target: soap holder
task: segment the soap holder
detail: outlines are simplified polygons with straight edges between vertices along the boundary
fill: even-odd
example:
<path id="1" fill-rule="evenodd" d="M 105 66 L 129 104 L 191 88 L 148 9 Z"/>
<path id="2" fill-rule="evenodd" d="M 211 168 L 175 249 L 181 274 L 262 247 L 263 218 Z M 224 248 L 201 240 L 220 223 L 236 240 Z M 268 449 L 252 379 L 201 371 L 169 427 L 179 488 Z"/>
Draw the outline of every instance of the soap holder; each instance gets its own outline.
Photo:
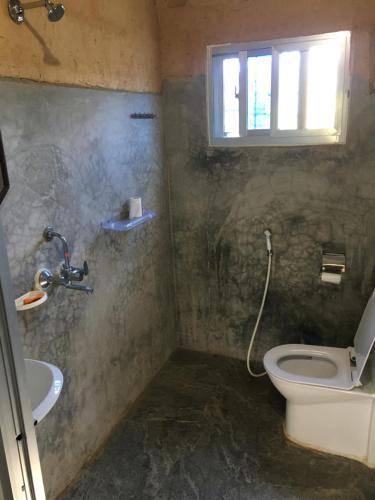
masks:
<path id="1" fill-rule="evenodd" d="M 144 212 L 142 216 L 137 218 L 120 220 L 110 220 L 105 222 L 100 225 L 105 230 L 120 232 L 127 232 L 144 223 L 156 217 L 156 213 L 151 211 L 147 211 L 149 212 Z"/>
<path id="2" fill-rule="evenodd" d="M 46 301 L 48 297 L 48 293 L 41 291 L 30 291 L 15 300 L 15 304 L 17 312 L 18 311 L 23 311 L 31 309 L 37 307 Z M 30 303 L 26 304 L 24 302 L 25 299 L 32 299 L 36 296 L 41 295 L 42 293 L 42 297 Z"/>

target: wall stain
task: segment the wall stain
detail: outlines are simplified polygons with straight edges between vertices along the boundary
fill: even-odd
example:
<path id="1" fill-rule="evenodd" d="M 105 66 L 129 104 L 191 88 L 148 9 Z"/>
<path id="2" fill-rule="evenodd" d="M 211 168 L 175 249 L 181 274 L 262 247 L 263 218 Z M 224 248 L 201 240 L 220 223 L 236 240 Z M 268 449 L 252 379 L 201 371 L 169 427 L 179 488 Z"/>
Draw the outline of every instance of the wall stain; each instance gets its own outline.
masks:
<path id="1" fill-rule="evenodd" d="M 176 254 L 177 298 L 179 313 L 178 330 L 180 341 L 184 347 L 245 358 L 250 334 L 255 323 L 261 300 L 266 276 L 267 264 L 264 230 L 269 228 L 273 235 L 274 254 L 270 290 L 255 348 L 255 362 L 260 362 L 265 352 L 275 345 L 290 342 L 320 344 L 343 347 L 351 345 L 361 314 L 375 283 L 375 266 L 372 249 L 375 242 L 375 174 L 370 137 L 375 134 L 375 120 L 370 118 L 371 110 L 375 115 L 375 102 L 373 98 L 362 108 L 353 108 L 350 125 L 353 132 L 346 146 L 333 146 L 297 148 L 245 148 L 211 149 L 207 147 L 205 96 L 205 82 L 202 76 L 188 80 L 166 82 L 164 104 L 167 160 L 171 175 L 173 225 Z M 346 256 L 348 269 L 341 287 L 320 282 L 322 249 L 343 251 Z M 360 82 L 354 82 L 353 89 L 364 89 Z"/>

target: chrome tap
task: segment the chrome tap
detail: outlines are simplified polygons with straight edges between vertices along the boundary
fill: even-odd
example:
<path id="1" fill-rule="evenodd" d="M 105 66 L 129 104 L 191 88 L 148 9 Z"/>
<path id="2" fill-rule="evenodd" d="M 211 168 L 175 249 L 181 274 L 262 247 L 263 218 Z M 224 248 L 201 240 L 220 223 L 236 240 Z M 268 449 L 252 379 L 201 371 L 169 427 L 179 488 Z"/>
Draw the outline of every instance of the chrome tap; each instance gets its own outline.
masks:
<path id="1" fill-rule="evenodd" d="M 64 268 L 69 270 L 70 266 L 70 254 L 68 244 L 66 238 L 59 233 L 55 231 L 53 227 L 52 226 L 48 226 L 44 229 L 43 234 L 43 236 L 45 240 L 45 241 L 49 242 L 53 240 L 54 237 L 59 238 L 63 245 L 64 264 Z"/>
<path id="2" fill-rule="evenodd" d="M 68 289 L 83 291 L 87 293 L 93 293 L 93 288 L 86 286 L 72 283 L 78 281 L 82 281 L 89 273 L 87 261 L 84 261 L 82 268 L 71 266 L 70 259 L 71 256 L 66 238 L 61 234 L 55 231 L 52 226 L 47 226 L 43 232 L 43 236 L 46 241 L 49 242 L 56 238 L 62 242 L 63 248 L 63 253 L 64 261 L 61 267 L 59 274 L 54 275 L 47 269 L 42 269 L 38 271 L 35 277 L 35 283 L 36 287 L 45 291 L 46 291 L 53 285 L 63 286 Z"/>

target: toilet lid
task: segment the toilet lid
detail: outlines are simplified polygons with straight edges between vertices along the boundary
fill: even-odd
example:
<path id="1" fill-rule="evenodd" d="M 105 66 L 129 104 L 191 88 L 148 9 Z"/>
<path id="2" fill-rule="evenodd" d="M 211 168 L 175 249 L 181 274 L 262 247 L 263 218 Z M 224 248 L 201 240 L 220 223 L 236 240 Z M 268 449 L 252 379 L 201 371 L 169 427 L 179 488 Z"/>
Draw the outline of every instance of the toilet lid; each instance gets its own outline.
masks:
<path id="1" fill-rule="evenodd" d="M 356 362 L 358 374 L 358 380 L 359 382 L 372 348 L 375 342 L 375 290 L 368 302 L 362 317 L 356 334 L 354 338 L 354 345 L 356 356 Z"/>

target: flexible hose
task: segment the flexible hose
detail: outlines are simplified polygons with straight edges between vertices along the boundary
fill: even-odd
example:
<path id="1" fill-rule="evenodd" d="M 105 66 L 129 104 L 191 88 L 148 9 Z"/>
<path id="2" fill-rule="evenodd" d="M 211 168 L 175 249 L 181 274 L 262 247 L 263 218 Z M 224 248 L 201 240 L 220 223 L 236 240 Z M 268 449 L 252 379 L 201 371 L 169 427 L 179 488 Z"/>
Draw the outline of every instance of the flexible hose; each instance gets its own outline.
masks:
<path id="1" fill-rule="evenodd" d="M 266 372 L 256 373 L 252 371 L 250 364 L 251 358 L 251 354 L 255 339 L 258 329 L 262 316 L 267 295 L 269 286 L 271 272 L 272 262 L 272 252 L 270 249 L 268 252 L 268 264 L 266 281 L 262 300 L 257 319 L 251 338 L 248 350 L 247 357 L 247 369 L 251 376 L 256 377 L 261 377 L 267 374 Z"/>

